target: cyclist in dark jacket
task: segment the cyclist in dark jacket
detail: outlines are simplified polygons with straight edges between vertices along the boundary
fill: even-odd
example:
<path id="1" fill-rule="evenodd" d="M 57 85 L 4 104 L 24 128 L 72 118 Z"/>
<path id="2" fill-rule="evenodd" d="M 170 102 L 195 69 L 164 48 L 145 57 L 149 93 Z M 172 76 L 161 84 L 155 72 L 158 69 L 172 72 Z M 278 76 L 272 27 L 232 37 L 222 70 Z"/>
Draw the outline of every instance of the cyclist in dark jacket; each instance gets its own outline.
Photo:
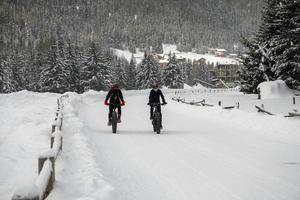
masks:
<path id="1" fill-rule="evenodd" d="M 165 100 L 164 96 L 161 90 L 159 89 L 157 84 L 155 84 L 154 86 L 153 84 L 152 90 L 150 92 L 148 105 L 150 105 L 150 116 L 150 120 L 152 120 L 153 114 L 153 109 L 154 109 L 152 105 L 151 107 L 151 104 L 155 103 L 159 103 L 158 107 L 157 108 L 158 112 L 161 113 L 160 98 L 161 98 L 163 103 L 161 104 L 163 105 L 167 104 Z"/>
<path id="2" fill-rule="evenodd" d="M 109 125 L 111 125 L 111 119 L 114 106 L 115 107 L 117 108 L 118 112 L 118 123 L 122 122 L 121 121 L 121 106 L 124 106 L 125 104 L 125 100 L 124 102 L 123 96 L 118 84 L 114 84 L 111 88 L 106 97 L 105 100 L 104 104 L 107 105 L 109 105 L 108 124 Z"/>

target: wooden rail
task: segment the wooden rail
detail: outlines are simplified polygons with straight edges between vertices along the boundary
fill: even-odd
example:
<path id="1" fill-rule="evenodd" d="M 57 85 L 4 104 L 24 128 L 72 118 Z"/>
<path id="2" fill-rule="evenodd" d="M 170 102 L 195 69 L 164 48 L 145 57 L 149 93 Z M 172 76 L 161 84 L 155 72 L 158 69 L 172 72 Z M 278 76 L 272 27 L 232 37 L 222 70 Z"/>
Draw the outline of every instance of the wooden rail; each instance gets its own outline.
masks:
<path id="1" fill-rule="evenodd" d="M 55 162 L 57 157 L 62 149 L 63 141 L 62 133 L 63 121 L 63 97 L 57 98 L 57 110 L 55 114 L 55 118 L 52 124 L 51 129 L 50 146 L 50 150 L 41 154 L 38 159 L 38 172 L 39 174 L 35 181 L 32 185 L 25 187 L 17 189 L 13 195 L 12 200 L 42 200 L 46 198 L 49 194 L 53 188 L 53 185 L 55 181 Z"/>

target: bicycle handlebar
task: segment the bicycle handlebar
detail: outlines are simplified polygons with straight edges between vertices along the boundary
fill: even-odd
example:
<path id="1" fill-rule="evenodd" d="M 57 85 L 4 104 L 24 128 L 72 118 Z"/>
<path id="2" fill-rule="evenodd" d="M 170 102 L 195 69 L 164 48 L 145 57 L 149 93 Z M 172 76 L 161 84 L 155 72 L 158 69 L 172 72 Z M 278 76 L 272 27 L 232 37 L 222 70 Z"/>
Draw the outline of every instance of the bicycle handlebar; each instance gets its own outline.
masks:
<path id="1" fill-rule="evenodd" d="M 109 106 L 121 106 L 123 105 L 119 103 L 115 104 L 117 103 L 110 103 L 106 105 Z"/>
<path id="2" fill-rule="evenodd" d="M 150 103 L 147 105 L 152 106 L 165 105 L 168 103 Z"/>

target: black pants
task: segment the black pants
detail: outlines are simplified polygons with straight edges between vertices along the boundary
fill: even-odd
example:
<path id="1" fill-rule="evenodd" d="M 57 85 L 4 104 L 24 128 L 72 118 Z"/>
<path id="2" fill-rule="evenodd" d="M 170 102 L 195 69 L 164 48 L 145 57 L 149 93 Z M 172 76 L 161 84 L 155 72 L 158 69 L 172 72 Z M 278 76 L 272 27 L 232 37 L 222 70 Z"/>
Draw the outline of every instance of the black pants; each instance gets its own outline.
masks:
<path id="1" fill-rule="evenodd" d="M 121 116 L 121 106 L 119 105 L 120 106 L 110 105 L 109 108 L 109 112 L 108 116 L 110 120 L 112 116 L 112 114 L 114 107 L 116 107 L 118 115 L 118 118 L 122 117 Z"/>

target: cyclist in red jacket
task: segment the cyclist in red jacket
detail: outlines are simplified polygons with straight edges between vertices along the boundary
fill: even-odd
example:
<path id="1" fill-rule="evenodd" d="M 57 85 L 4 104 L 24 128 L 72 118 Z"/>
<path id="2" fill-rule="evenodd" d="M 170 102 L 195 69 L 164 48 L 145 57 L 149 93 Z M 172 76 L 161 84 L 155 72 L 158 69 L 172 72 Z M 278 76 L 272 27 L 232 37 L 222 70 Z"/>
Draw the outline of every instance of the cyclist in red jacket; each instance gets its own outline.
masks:
<path id="1" fill-rule="evenodd" d="M 123 95 L 120 89 L 119 84 L 113 84 L 111 88 L 106 97 L 105 100 L 104 104 L 107 105 L 109 105 L 108 124 L 110 127 L 111 123 L 111 120 L 113 108 L 116 107 L 118 111 L 118 123 L 122 122 L 121 121 L 121 106 L 124 106 L 125 104 L 125 102 L 123 98 Z"/>

